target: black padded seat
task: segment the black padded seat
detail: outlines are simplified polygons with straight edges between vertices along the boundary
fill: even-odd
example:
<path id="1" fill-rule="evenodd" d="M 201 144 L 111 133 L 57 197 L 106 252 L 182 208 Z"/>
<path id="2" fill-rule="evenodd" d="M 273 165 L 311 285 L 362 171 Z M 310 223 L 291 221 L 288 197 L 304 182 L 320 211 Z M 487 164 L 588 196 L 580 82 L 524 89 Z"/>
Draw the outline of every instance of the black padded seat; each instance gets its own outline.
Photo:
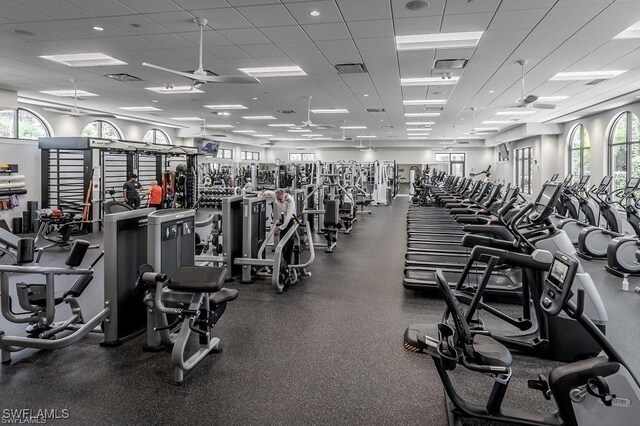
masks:
<path id="1" fill-rule="evenodd" d="M 169 289 L 176 291 L 191 292 L 205 292 L 210 293 L 219 291 L 225 282 L 227 270 L 225 267 L 193 266 L 181 266 L 173 277 L 169 281 L 167 285 Z"/>
<path id="2" fill-rule="evenodd" d="M 209 299 L 211 303 L 217 305 L 226 302 L 231 301 L 236 299 L 238 295 L 238 290 L 236 289 L 223 288 L 216 292 L 211 294 Z"/>
<path id="3" fill-rule="evenodd" d="M 509 350 L 503 345 L 494 339 L 488 336 L 480 334 L 476 334 L 473 339 L 473 349 L 475 353 L 475 357 L 478 364 L 502 367 L 510 367 L 512 363 L 512 356 Z"/>
<path id="4" fill-rule="evenodd" d="M 110 214 L 133 210 L 133 207 L 132 207 L 127 204 L 123 202 L 113 201 L 108 201 L 103 204 L 103 209 L 106 214 Z"/>

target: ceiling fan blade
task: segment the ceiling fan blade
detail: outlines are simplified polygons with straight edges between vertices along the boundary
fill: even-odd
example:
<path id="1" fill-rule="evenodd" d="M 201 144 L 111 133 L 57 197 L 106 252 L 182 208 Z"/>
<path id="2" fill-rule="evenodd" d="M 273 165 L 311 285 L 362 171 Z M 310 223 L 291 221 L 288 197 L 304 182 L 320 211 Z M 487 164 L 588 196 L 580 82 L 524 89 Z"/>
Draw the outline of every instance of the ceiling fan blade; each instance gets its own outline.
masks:
<path id="1" fill-rule="evenodd" d="M 537 103 L 533 103 L 533 108 L 540 109 L 555 109 L 557 105 L 553 104 Z"/>
<path id="2" fill-rule="evenodd" d="M 309 127 L 318 128 L 322 127 L 323 128 L 335 128 L 335 125 L 329 124 L 322 124 L 312 123 L 308 123 L 307 126 Z"/>
<path id="3" fill-rule="evenodd" d="M 532 95 L 530 95 L 526 97 L 520 102 L 526 104 L 530 104 L 534 102 L 538 99 L 538 96 Z"/>
<path id="4" fill-rule="evenodd" d="M 235 76 L 223 76 L 201 75 L 174 70 L 167 68 L 144 62 L 141 65 L 152 68 L 175 74 L 192 80 L 197 83 L 235 83 L 239 84 L 256 83 L 261 83 L 257 78 L 247 75 L 243 76 L 239 75 Z"/>

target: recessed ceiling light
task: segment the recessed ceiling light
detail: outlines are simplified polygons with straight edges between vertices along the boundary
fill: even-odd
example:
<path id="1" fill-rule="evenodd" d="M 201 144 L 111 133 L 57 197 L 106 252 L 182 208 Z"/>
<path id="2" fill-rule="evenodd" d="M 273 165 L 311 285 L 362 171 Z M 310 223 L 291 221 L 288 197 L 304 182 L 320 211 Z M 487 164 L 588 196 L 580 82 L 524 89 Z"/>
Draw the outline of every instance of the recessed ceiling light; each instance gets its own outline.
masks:
<path id="1" fill-rule="evenodd" d="M 508 124 L 515 123 L 515 121 L 513 120 L 485 120 L 487 121 L 483 121 L 482 124 Z"/>
<path id="2" fill-rule="evenodd" d="M 430 135 L 424 135 L 420 136 L 408 136 L 407 139 L 412 140 L 419 140 L 428 139 L 426 138 Z"/>
<path id="3" fill-rule="evenodd" d="M 365 94 L 362 96 L 367 97 L 369 96 L 369 94 Z"/>
<path id="4" fill-rule="evenodd" d="M 193 117 L 174 117 L 170 118 L 171 120 L 180 121 L 203 121 L 203 118 L 199 117 L 191 116 Z"/>
<path id="5" fill-rule="evenodd" d="M 491 90 L 487 93 L 491 94 L 495 93 L 495 90 Z"/>
<path id="6" fill-rule="evenodd" d="M 440 113 L 430 112 L 423 112 L 421 113 L 404 113 L 405 117 L 436 117 L 440 116 Z"/>
<path id="7" fill-rule="evenodd" d="M 158 87 L 148 87 L 144 89 L 155 92 L 164 95 L 190 94 L 197 93 L 205 93 L 201 90 L 190 86 L 175 86 L 171 87 L 162 86 Z"/>
<path id="8" fill-rule="evenodd" d="M 254 100 L 258 100 L 258 98 L 256 97 L 251 98 Z"/>
<path id="9" fill-rule="evenodd" d="M 312 131 L 308 129 L 288 129 L 287 132 L 296 133 L 309 133 Z"/>
<path id="10" fill-rule="evenodd" d="M 473 32 L 439 33 L 416 35 L 396 36 L 397 51 L 422 50 L 444 49 L 459 48 L 469 48 L 476 47 L 483 34 L 483 31 L 477 31 Z"/>
<path id="11" fill-rule="evenodd" d="M 226 104 L 228 105 L 222 104 L 217 104 L 213 105 L 203 105 L 207 108 L 215 110 L 235 110 L 248 109 L 248 108 L 242 105 L 238 104 Z"/>
<path id="12" fill-rule="evenodd" d="M 228 124 L 216 124 L 212 125 L 207 125 L 204 127 L 209 128 L 217 129 L 216 128 L 222 129 L 227 128 L 232 128 L 235 126 Z"/>
<path id="13" fill-rule="evenodd" d="M 79 97 L 95 97 L 100 95 L 80 90 L 75 91 L 72 89 L 70 90 L 58 90 L 40 91 L 39 93 L 62 97 L 74 97 L 74 93 Z"/>
<path id="14" fill-rule="evenodd" d="M 403 101 L 403 105 L 442 105 L 446 104 L 447 101 L 444 99 L 439 99 L 435 100 L 405 100 Z"/>
<path id="15" fill-rule="evenodd" d="M 159 111 L 163 111 L 160 109 L 155 107 L 149 106 L 141 106 L 137 107 L 119 107 L 119 109 L 135 112 L 142 112 Z"/>
<path id="16" fill-rule="evenodd" d="M 276 120 L 276 117 L 272 116 L 264 115 L 258 115 L 254 116 L 244 116 L 241 118 L 248 120 Z"/>
<path id="17" fill-rule="evenodd" d="M 316 141 L 328 141 L 333 139 L 329 137 L 328 137 L 316 137 L 309 140 Z"/>
<path id="18" fill-rule="evenodd" d="M 313 10 L 309 12 L 309 15 L 315 17 L 316 17 L 320 16 L 320 12 L 316 10 Z"/>
<path id="19" fill-rule="evenodd" d="M 296 124 L 286 123 L 278 123 L 276 124 L 268 124 L 269 127 L 294 127 L 295 125 Z"/>
<path id="20" fill-rule="evenodd" d="M 304 76 L 307 74 L 298 66 L 282 66 L 280 67 L 266 67 L 244 68 L 240 68 L 239 70 L 253 77 L 259 78 L 274 77 L 302 76 Z"/>
<path id="21" fill-rule="evenodd" d="M 340 129 L 349 130 L 367 129 L 367 127 L 365 126 L 341 126 Z"/>
<path id="22" fill-rule="evenodd" d="M 637 22 L 617 35 L 612 38 L 614 39 L 631 39 L 640 38 L 640 22 Z"/>
<path id="23" fill-rule="evenodd" d="M 346 113 L 350 112 L 346 109 L 342 108 L 335 108 L 331 109 L 312 109 L 311 112 L 317 114 L 323 114 L 342 113 Z"/>
<path id="24" fill-rule="evenodd" d="M 540 96 L 542 97 L 538 97 L 537 101 L 544 102 L 557 102 L 565 100 L 569 98 L 569 96 Z"/>
<path id="25" fill-rule="evenodd" d="M 104 66 L 127 65 L 127 63 L 102 53 L 82 53 L 78 54 L 69 54 L 55 55 L 39 56 L 41 58 L 60 63 L 72 67 L 91 67 Z"/>
<path id="26" fill-rule="evenodd" d="M 566 81 L 587 80 L 604 79 L 608 79 L 613 78 L 621 74 L 626 72 L 628 70 L 613 70 L 609 71 L 595 71 L 573 72 L 561 72 L 551 77 L 550 81 Z"/>
<path id="27" fill-rule="evenodd" d="M 102 31 L 105 29 L 99 26 L 93 26 L 93 29 L 96 31 Z"/>
<path id="28" fill-rule="evenodd" d="M 312 133 L 308 133 L 301 136 L 306 137 L 320 137 L 325 135 L 322 134 Z"/>
<path id="29" fill-rule="evenodd" d="M 460 78 L 456 76 L 452 76 L 454 77 L 443 79 L 440 77 L 433 77 L 411 78 L 401 78 L 401 86 L 414 86 L 447 85 L 453 85 L 457 83 Z"/>
<path id="30" fill-rule="evenodd" d="M 156 99 L 152 100 L 153 103 L 158 103 L 158 100 L 154 100 Z"/>
<path id="31" fill-rule="evenodd" d="M 500 116 L 522 115 L 527 115 L 535 113 L 539 111 L 517 110 L 519 111 L 500 111 L 495 114 L 495 115 Z"/>
<path id="32" fill-rule="evenodd" d="M 231 132 L 236 133 L 256 133 L 256 131 L 254 130 L 234 130 Z"/>

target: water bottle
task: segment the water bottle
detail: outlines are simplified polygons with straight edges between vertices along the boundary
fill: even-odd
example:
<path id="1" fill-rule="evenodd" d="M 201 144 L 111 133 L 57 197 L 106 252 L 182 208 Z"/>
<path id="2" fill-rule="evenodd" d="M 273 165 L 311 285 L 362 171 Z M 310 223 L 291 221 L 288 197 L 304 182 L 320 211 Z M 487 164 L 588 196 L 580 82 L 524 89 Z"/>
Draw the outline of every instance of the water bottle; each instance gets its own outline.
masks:
<path id="1" fill-rule="evenodd" d="M 623 280 L 622 283 L 622 290 L 625 291 L 629 291 L 629 287 L 628 274 L 624 274 Z"/>

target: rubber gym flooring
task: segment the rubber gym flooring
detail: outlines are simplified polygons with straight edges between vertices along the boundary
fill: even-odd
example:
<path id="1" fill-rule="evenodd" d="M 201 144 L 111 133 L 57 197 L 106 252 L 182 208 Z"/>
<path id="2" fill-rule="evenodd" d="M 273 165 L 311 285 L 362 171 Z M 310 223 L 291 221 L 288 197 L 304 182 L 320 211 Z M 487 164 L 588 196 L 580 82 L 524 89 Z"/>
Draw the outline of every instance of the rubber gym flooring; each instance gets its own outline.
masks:
<path id="1" fill-rule="evenodd" d="M 167 383 L 171 376 L 170 353 L 143 353 L 144 335 L 115 348 L 100 348 L 98 336 L 62 350 L 15 356 L 12 365 L 0 367 L 0 408 L 69 409 L 70 419 L 58 423 L 73 424 L 262 424 L 273 425 L 324 424 L 403 424 L 446 425 L 442 388 L 430 357 L 405 351 L 402 340 L 404 329 L 412 323 L 439 321 L 444 302 L 408 291 L 402 287 L 406 233 L 407 197 L 397 198 L 392 206 L 374 208 L 374 215 L 360 217 L 351 235 L 341 235 L 334 254 L 319 252 L 311 269 L 313 276 L 281 295 L 275 294 L 267 281 L 249 285 L 229 284 L 240 289 L 239 299 L 231 303 L 213 333 L 222 339 L 223 353 L 210 355 L 195 368 L 181 387 Z M 637 351 L 639 294 L 619 292 L 619 279 L 604 272 L 602 261 L 586 265 L 601 291 L 610 316 L 609 336 L 637 373 L 640 369 L 640 355 Z M 506 404 L 546 411 L 554 408 L 539 392 L 526 390 L 526 380 L 546 371 L 555 364 L 517 355 L 514 364 L 514 376 Z M 486 378 L 456 369 L 454 379 L 462 394 L 476 401 L 488 393 L 491 383 Z M 102 269 L 99 264 L 94 281 L 82 297 L 87 315 L 96 311 L 102 305 Z M 23 327 L 0 320 L 0 329 L 23 335 Z M 60 263 L 65 253 L 48 252 L 44 263 Z M 632 278 L 631 289 L 640 283 Z M 86 263 L 97 253 L 88 253 Z"/>

